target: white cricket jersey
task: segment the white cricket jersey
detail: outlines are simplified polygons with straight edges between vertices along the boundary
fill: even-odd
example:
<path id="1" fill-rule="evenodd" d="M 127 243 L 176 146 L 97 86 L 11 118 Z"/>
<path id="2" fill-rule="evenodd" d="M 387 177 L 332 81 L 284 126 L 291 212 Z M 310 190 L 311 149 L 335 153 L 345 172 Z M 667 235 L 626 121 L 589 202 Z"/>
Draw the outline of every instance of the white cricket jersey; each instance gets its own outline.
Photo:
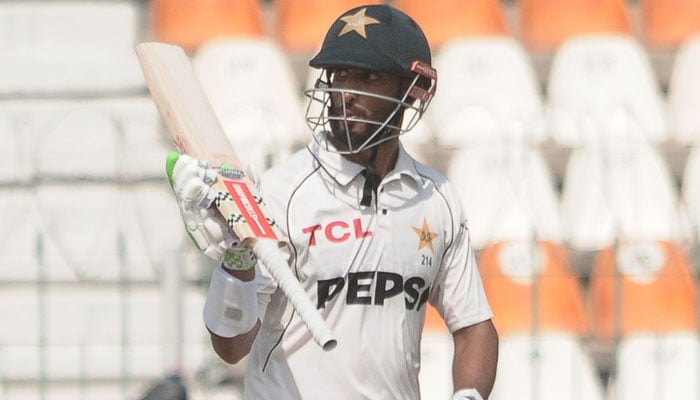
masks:
<path id="1" fill-rule="evenodd" d="M 353 399 L 419 399 L 420 340 L 428 301 L 438 309 L 451 331 L 490 319 L 492 315 L 486 299 L 470 243 L 462 206 L 451 183 L 441 174 L 413 159 L 401 147 L 395 169 L 384 178 L 377 189 L 376 207 L 360 207 L 364 181 L 362 167 L 313 143 L 263 175 L 261 191 L 264 200 L 286 238 L 291 268 L 339 341 L 335 349 L 325 352 L 314 341 L 305 326 L 287 303 L 286 298 L 267 274 L 258 268 L 259 298 L 262 325 L 248 358 L 244 398 L 249 400 L 268 399 Z"/>

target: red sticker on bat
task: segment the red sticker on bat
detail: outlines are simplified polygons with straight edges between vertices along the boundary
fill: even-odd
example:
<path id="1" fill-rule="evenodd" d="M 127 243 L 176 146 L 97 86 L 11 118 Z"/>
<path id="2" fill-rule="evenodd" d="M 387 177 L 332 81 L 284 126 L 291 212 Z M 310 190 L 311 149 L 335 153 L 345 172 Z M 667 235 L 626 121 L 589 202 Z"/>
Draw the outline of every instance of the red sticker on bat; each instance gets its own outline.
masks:
<path id="1" fill-rule="evenodd" d="M 248 223 L 255 236 L 264 238 L 277 239 L 272 227 L 260 209 L 256 200 L 250 191 L 246 183 L 242 182 L 225 179 L 224 183 L 243 216 Z"/>

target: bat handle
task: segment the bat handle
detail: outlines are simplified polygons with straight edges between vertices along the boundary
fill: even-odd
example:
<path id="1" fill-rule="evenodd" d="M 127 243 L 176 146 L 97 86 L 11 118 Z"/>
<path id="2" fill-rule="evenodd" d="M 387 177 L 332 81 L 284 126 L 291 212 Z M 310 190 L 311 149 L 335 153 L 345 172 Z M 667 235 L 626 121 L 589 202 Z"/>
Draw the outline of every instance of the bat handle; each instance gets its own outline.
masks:
<path id="1" fill-rule="evenodd" d="M 285 294 L 300 317 L 309 330 L 317 344 L 325 351 L 332 350 L 338 344 L 332 332 L 327 326 L 325 322 L 296 278 L 292 273 L 283 255 L 278 247 L 277 241 L 270 239 L 258 239 L 253 247 L 253 251 L 258 258 L 270 273 Z"/>

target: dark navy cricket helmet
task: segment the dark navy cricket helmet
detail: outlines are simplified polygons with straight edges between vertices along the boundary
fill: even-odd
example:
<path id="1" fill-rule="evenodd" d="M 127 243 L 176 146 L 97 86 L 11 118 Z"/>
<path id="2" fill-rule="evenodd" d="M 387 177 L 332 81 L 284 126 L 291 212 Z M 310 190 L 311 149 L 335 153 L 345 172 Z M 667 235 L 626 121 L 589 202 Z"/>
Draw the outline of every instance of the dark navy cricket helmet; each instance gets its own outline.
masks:
<path id="1" fill-rule="evenodd" d="M 377 126 L 374 135 L 362 144 L 353 146 L 343 153 L 355 153 L 377 145 L 406 132 L 414 127 L 425 111 L 435 92 L 437 80 L 437 72 L 431 67 L 431 51 L 427 40 L 421 28 L 411 17 L 399 10 L 387 5 L 369 5 L 358 7 L 345 12 L 333 22 L 325 37 L 321 49 L 309 62 L 310 67 L 322 69 L 314 87 L 304 93 L 310 99 L 306 114 L 306 121 L 314 132 L 330 132 L 329 121 L 334 120 L 347 124 L 348 119 L 344 116 L 329 116 L 330 93 L 344 91 L 331 86 L 333 70 L 348 69 L 360 69 L 395 73 L 413 81 L 401 98 L 381 98 L 396 104 L 395 112 L 384 121 L 363 121 Z M 361 92 L 362 95 L 381 97 L 370 93 Z M 399 127 L 394 121 L 402 121 Z"/>
<path id="2" fill-rule="evenodd" d="M 418 61 L 431 66 L 431 51 L 424 33 L 414 20 L 404 13 L 392 7 L 384 5 L 369 5 L 347 11 L 334 22 L 327 33 L 320 51 L 309 63 L 310 67 L 319 68 L 340 67 L 410 73 L 414 61 Z"/>

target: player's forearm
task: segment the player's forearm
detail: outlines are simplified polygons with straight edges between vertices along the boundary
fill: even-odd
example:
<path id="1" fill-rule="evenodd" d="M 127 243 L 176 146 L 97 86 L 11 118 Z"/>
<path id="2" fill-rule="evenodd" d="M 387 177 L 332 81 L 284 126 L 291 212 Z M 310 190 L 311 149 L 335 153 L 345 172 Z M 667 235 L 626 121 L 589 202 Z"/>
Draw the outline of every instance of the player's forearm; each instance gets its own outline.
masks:
<path id="1" fill-rule="evenodd" d="M 479 391 L 483 398 L 487 399 L 492 389 L 495 378 L 498 353 L 498 338 L 497 333 L 491 321 L 489 320 L 473 326 L 460 329 L 454 333 L 453 385 L 455 391 L 466 388 L 474 388 Z"/>
<path id="2" fill-rule="evenodd" d="M 260 320 L 255 325 L 252 330 L 246 333 L 230 338 L 221 337 L 210 331 L 209 330 L 212 346 L 218 356 L 225 362 L 231 364 L 235 364 L 242 360 L 250 351 L 251 348 L 260 326 Z"/>

